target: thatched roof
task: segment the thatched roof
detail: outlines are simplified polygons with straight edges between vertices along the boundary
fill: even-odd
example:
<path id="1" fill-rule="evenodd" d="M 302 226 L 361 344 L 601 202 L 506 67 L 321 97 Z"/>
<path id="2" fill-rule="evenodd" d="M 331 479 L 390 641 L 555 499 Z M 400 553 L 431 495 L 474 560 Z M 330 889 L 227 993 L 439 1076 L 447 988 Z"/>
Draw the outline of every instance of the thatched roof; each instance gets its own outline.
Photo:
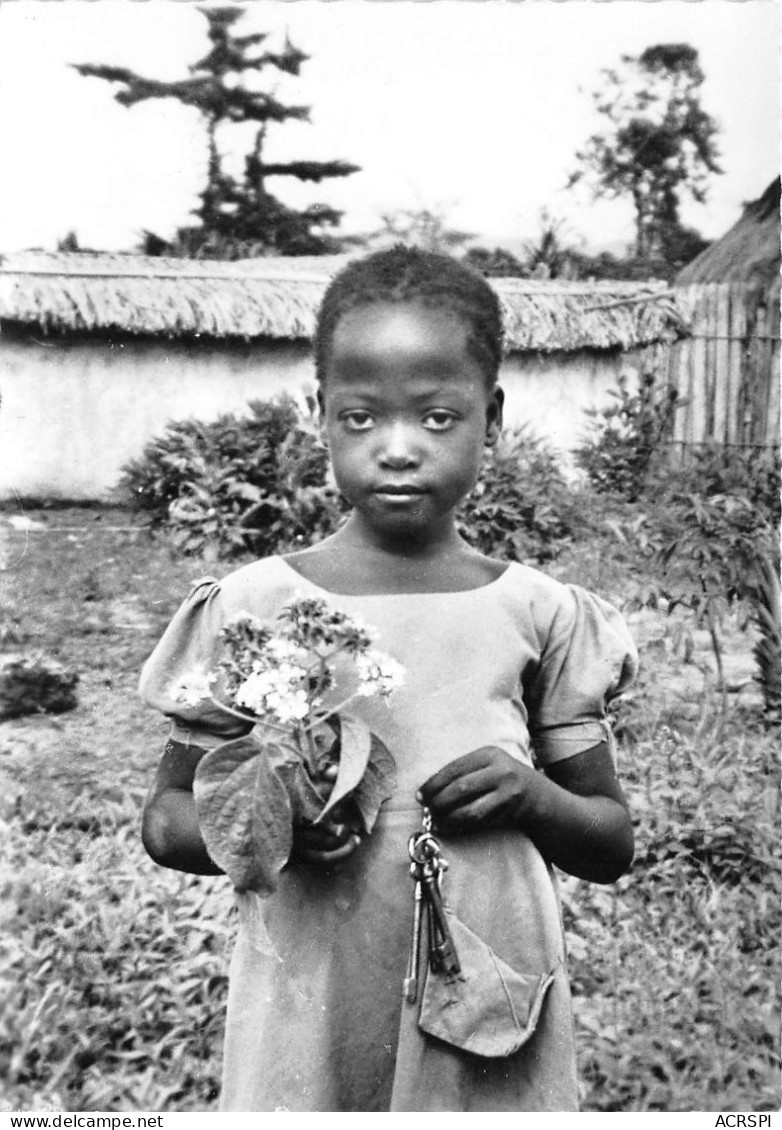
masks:
<path id="1" fill-rule="evenodd" d="M 249 340 L 259 338 L 306 339 L 311 336 L 318 305 L 327 282 L 348 260 L 349 256 L 297 259 L 272 258 L 227 262 L 88 253 L 21 252 L 0 257 L 0 322 L 34 326 L 39 333 L 102 332 L 185 338 L 196 337 Z M 663 283 L 590 282 L 584 283 L 514 279 L 492 279 L 505 310 L 508 351 L 562 351 L 627 349 L 678 338 L 683 333 L 683 317 Z"/>
<path id="2" fill-rule="evenodd" d="M 709 246 L 680 272 L 676 279 L 677 286 L 699 283 L 743 283 L 759 287 L 778 283 L 780 275 L 780 179 L 776 178 L 758 199 L 747 204 L 740 219 L 723 237 Z"/>

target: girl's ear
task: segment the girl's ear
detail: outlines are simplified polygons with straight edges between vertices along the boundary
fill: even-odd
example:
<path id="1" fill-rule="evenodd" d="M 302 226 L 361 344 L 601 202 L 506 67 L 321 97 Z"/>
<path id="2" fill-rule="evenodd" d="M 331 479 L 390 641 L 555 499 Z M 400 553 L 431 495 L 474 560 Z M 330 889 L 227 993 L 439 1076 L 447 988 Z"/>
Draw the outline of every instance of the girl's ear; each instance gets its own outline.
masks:
<path id="1" fill-rule="evenodd" d="M 494 447 L 498 441 L 502 430 L 503 419 L 504 392 L 498 385 L 491 390 L 490 398 L 486 410 L 486 425 L 484 443 L 485 447 Z"/>

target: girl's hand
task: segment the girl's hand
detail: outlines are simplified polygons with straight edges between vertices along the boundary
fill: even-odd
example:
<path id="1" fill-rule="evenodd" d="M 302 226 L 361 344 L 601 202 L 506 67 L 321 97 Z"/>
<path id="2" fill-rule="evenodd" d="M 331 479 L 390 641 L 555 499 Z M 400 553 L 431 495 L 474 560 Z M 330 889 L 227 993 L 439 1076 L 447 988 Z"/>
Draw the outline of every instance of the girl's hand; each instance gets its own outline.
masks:
<path id="1" fill-rule="evenodd" d="M 328 819 L 317 823 L 303 822 L 297 825 L 294 830 L 294 858 L 298 861 L 325 866 L 337 864 L 345 860 L 354 852 L 361 842 L 355 826 L 355 811 L 348 796 L 335 806 Z"/>
<path id="2" fill-rule="evenodd" d="M 294 858 L 298 861 L 325 866 L 340 863 L 349 857 L 360 844 L 360 837 L 349 825 L 336 822 L 325 822 L 316 824 L 300 824 L 295 831 Z"/>
<path id="3" fill-rule="evenodd" d="M 540 774 L 498 747 L 489 746 L 480 748 L 452 761 L 423 784 L 417 796 L 418 801 L 430 808 L 438 829 L 451 832 L 470 831 L 485 828 L 521 828 L 529 814 L 537 809 L 540 795 Z"/>
<path id="4" fill-rule="evenodd" d="M 552 764 L 541 774 L 497 747 L 483 747 L 455 760 L 429 779 L 421 788 L 417 800 L 430 808 L 438 829 L 455 833 L 490 828 L 515 828 L 530 837 L 546 860 L 576 877 L 602 883 L 613 882 L 629 868 L 633 853 L 633 830 L 625 799 L 615 773 L 611 751 L 605 742 Z"/>

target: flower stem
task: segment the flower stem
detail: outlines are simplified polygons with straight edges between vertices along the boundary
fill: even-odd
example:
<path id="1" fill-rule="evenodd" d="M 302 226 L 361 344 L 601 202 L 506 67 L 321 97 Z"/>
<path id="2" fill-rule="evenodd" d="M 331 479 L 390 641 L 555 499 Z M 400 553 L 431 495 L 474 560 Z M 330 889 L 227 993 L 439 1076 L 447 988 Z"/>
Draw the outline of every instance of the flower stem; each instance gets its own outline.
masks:
<path id="1" fill-rule="evenodd" d="M 311 726 L 300 731 L 306 742 L 306 747 L 305 758 L 307 761 L 307 767 L 311 777 L 317 776 L 318 772 L 318 752 L 313 739 Z"/>
<path id="2" fill-rule="evenodd" d="M 318 725 L 330 717 L 336 715 L 355 699 L 359 697 L 357 693 L 353 693 L 336 707 L 330 708 L 314 718 L 312 722 L 302 730 L 304 734 L 308 734 Z"/>
<path id="3" fill-rule="evenodd" d="M 214 698 L 211 698 L 212 703 L 230 714 L 244 721 L 250 722 L 254 724 L 261 722 L 266 726 L 277 731 L 289 737 L 290 731 L 281 726 L 276 725 L 258 716 L 240 711 Z"/>

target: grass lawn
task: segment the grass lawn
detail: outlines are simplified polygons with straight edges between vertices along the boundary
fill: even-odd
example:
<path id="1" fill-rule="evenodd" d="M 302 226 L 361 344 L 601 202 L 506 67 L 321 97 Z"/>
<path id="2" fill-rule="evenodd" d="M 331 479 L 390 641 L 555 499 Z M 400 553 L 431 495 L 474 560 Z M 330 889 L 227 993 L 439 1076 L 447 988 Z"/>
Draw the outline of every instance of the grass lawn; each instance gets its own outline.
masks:
<path id="1" fill-rule="evenodd" d="M 181 875 L 158 868 L 144 855 L 137 828 L 144 794 L 164 741 L 166 722 L 141 706 L 135 692 L 139 668 L 194 578 L 228 572 L 229 565 L 175 557 L 163 539 L 151 540 L 128 512 L 84 509 L 32 513 L 47 528 L 27 533 L 0 526 L 0 651 L 45 652 L 79 673 L 78 708 L 62 716 L 41 715 L 0 722 L 0 801 L 3 807 L 3 977 L 7 980 L 0 1005 L 0 1109 L 207 1111 L 215 1109 L 233 915 L 227 881 Z M 620 766 L 637 822 L 638 855 L 633 871 L 613 887 L 596 887 L 567 878 L 561 884 L 577 1013 L 583 1110 L 771 1110 L 780 1108 L 778 1068 L 778 734 L 765 728 L 751 681 L 750 643 L 735 620 L 725 625 L 732 710 L 722 720 L 705 642 L 695 631 L 691 649 L 682 648 L 661 613 L 634 617 L 644 671 L 621 716 Z M 583 544 L 561 555 L 551 572 L 588 585 L 620 603 L 644 582 L 626 562 Z"/>

